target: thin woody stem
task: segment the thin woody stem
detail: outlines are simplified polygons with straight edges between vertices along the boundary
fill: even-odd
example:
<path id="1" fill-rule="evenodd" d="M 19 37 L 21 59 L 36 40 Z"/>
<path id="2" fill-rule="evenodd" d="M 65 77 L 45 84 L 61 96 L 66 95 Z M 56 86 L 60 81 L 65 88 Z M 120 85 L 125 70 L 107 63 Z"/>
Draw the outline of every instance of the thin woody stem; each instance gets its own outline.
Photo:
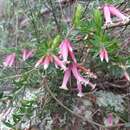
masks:
<path id="1" fill-rule="evenodd" d="M 27 8 L 28 6 L 30 9 L 30 19 L 32 23 L 34 29 L 37 42 L 38 43 L 40 43 L 40 41 L 37 27 L 35 21 L 34 15 L 32 11 L 31 6 L 28 1 L 28 4 L 26 0 L 24 0 L 24 2 Z"/>
<path id="2" fill-rule="evenodd" d="M 50 5 L 51 7 L 51 11 L 56 25 L 58 32 L 60 32 L 60 26 L 57 19 L 55 12 L 55 9 L 51 0 L 49 0 Z"/>
<path id="3" fill-rule="evenodd" d="M 28 74 L 34 71 L 35 70 L 37 69 L 35 68 L 34 68 L 30 70 L 25 72 L 25 73 L 14 75 L 8 76 L 0 79 L 0 81 L 4 81 L 7 80 L 12 79 L 23 76 L 24 75 Z"/>
<path id="4" fill-rule="evenodd" d="M 45 76 L 43 81 L 45 85 L 46 89 L 51 96 L 59 105 L 72 114 L 77 117 L 83 120 L 84 121 L 86 121 L 92 124 L 100 127 L 105 128 L 105 126 L 95 122 L 91 120 L 89 120 L 82 116 L 77 114 L 66 106 L 59 100 L 57 99 L 55 95 L 51 90 L 48 85 L 46 77 Z"/>
<path id="5" fill-rule="evenodd" d="M 91 123 L 89 124 L 95 125 L 101 128 L 110 128 L 123 127 L 124 125 L 124 128 L 127 123 L 122 123 L 115 125 L 109 126 L 105 126 L 96 122 L 92 121 L 93 120 L 88 120 L 88 119 L 78 114 L 77 114 L 66 106 L 58 99 L 57 99 L 55 95 L 51 90 L 48 85 L 48 81 L 46 77 L 44 77 L 43 80 L 42 85 L 44 81 L 44 86 L 52 98 L 62 107 L 73 115 L 77 117 L 86 122 Z"/>

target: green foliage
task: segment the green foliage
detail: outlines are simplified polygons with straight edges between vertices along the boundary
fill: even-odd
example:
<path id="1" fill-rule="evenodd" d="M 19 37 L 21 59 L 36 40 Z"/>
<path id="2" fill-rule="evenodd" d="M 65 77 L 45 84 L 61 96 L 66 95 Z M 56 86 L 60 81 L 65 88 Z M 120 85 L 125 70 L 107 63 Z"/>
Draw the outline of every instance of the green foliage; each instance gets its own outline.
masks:
<path id="1" fill-rule="evenodd" d="M 73 18 L 73 23 L 74 27 L 78 27 L 80 24 L 81 19 L 83 11 L 83 9 L 82 5 L 78 4 L 75 10 L 75 12 Z"/>
<path id="2" fill-rule="evenodd" d="M 42 43 L 37 44 L 37 56 L 39 57 L 43 56 L 47 54 L 52 54 L 56 52 L 59 45 L 61 41 L 61 37 L 59 34 L 57 35 L 52 39 L 53 38 L 49 39 L 45 39 L 47 40 L 40 42 Z"/>
<path id="3" fill-rule="evenodd" d="M 95 9 L 93 13 L 93 21 L 94 23 L 96 28 L 95 28 L 98 34 L 99 33 L 100 33 L 102 29 L 103 21 L 101 13 L 98 9 Z"/>
<path id="4" fill-rule="evenodd" d="M 3 120 L 3 122 L 6 126 L 10 128 L 15 129 L 14 126 L 15 125 L 9 122 L 4 122 Z"/>
<path id="5" fill-rule="evenodd" d="M 112 3 L 110 4 L 114 3 L 118 4 L 123 2 L 123 0 L 117 0 L 119 1 L 115 0 L 104 0 L 104 3 Z"/>
<path id="6" fill-rule="evenodd" d="M 52 51 L 53 50 L 56 48 L 57 48 L 61 41 L 61 36 L 59 35 L 57 35 L 53 40 L 51 47 Z"/>
<path id="7" fill-rule="evenodd" d="M 0 99 L 3 98 L 4 93 L 2 92 L 0 92 Z"/>

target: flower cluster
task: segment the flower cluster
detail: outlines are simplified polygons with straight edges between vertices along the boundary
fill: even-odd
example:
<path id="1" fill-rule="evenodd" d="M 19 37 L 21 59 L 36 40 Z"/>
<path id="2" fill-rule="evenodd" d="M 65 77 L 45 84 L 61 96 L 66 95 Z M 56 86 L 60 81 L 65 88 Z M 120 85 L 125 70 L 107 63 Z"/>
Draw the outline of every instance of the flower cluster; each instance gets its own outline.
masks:
<path id="1" fill-rule="evenodd" d="M 68 58 L 68 54 L 70 56 L 74 63 L 76 63 L 77 62 L 73 52 L 72 46 L 69 40 L 67 39 L 66 39 L 63 41 L 62 42 L 59 47 L 60 49 L 59 53 L 63 60 L 63 62 L 67 62 Z"/>
<path id="2" fill-rule="evenodd" d="M 103 47 L 102 49 L 101 47 L 99 54 L 101 61 L 103 61 L 105 59 L 107 63 L 109 60 L 108 53 L 106 49 Z"/>
<path id="3" fill-rule="evenodd" d="M 39 65 L 43 65 L 45 70 L 47 69 L 50 63 L 54 61 L 55 66 L 57 67 L 61 67 L 61 70 L 62 68 L 65 72 L 66 68 L 66 67 L 62 61 L 55 55 L 48 54 L 44 56 L 39 59 L 36 64 L 35 67 L 38 67 Z"/>
<path id="4" fill-rule="evenodd" d="M 10 67 L 14 64 L 16 56 L 16 54 L 14 53 L 11 54 L 6 56 L 6 58 L 4 60 L 3 64 L 5 67 L 9 66 Z"/>
<path id="5" fill-rule="evenodd" d="M 78 64 L 73 51 L 72 45 L 68 39 L 64 39 L 66 40 L 63 40 L 59 47 L 60 49 L 59 53 L 61 58 L 62 58 L 62 60 L 65 64 L 69 63 L 67 68 L 65 72 L 64 73 L 63 83 L 62 84 L 60 88 L 66 90 L 68 90 L 67 84 L 72 75 L 73 75 L 76 80 L 78 93 L 77 95 L 80 97 L 82 97 L 84 95 L 82 91 L 83 87 L 82 85 L 87 86 L 85 85 L 89 85 L 93 88 L 91 89 L 94 89 L 96 85 L 91 83 L 88 79 L 85 79 L 82 75 L 81 77 L 80 70 L 80 69 L 84 67 L 80 67 L 80 65 Z M 68 60 L 68 55 L 71 58 L 72 62 L 71 64 Z"/>
<path id="6" fill-rule="evenodd" d="M 22 57 L 24 61 L 32 57 L 33 57 L 33 50 L 23 49 L 22 52 Z"/>
<path id="7" fill-rule="evenodd" d="M 79 64 L 78 63 L 75 56 L 73 49 L 73 46 L 69 39 L 64 39 L 59 46 L 59 51 L 58 56 L 49 51 L 47 51 L 45 55 L 44 55 L 36 62 L 35 67 L 36 68 L 42 65 L 45 71 L 49 66 L 53 62 L 57 69 L 58 68 L 62 69 L 64 71 L 64 75 L 62 84 L 60 87 L 61 89 L 68 90 L 68 89 L 67 85 L 72 76 L 75 78 L 77 86 L 78 94 L 76 94 L 80 97 L 82 97 L 84 95 L 82 89 L 83 91 L 83 86 L 89 85 L 90 86 L 91 86 L 93 90 L 95 88 L 95 84 L 91 83 L 87 77 L 87 79 L 81 74 L 83 73 L 93 78 L 96 78 L 96 76 L 89 71 L 84 67 Z M 105 22 L 106 25 L 112 24 L 112 15 L 115 16 L 124 22 L 128 21 L 128 17 L 121 13 L 117 8 L 112 5 L 105 4 L 103 7 L 104 16 L 106 21 Z M 3 64 L 6 67 L 10 67 L 15 63 L 16 57 L 16 55 L 17 54 L 13 53 L 5 57 Z M 108 53 L 105 47 L 101 47 L 100 51 L 99 52 L 99 56 L 102 62 L 104 59 L 107 63 L 109 60 Z M 33 50 L 23 49 L 22 52 L 22 57 L 23 61 L 25 61 L 33 56 L 34 51 Z M 124 74 L 127 79 L 129 80 L 129 77 L 127 73 L 125 72 Z"/>
<path id="8" fill-rule="evenodd" d="M 69 90 L 68 89 L 67 85 L 72 75 L 76 80 L 77 86 L 78 96 L 81 97 L 84 95 L 82 91 L 83 87 L 84 86 L 88 85 L 92 87 L 92 89 L 94 89 L 96 85 L 91 83 L 88 79 L 84 78 L 80 73 L 81 71 L 88 75 L 90 75 L 90 77 L 92 77 L 96 78 L 96 76 L 87 69 L 79 64 L 77 62 L 73 49 L 71 42 L 67 39 L 64 39 L 59 46 L 59 52 L 58 56 L 54 54 L 48 52 L 37 61 L 35 65 L 36 68 L 43 65 L 44 70 L 46 70 L 52 62 L 53 63 L 54 63 L 57 69 L 59 66 L 63 71 L 64 69 L 64 75 L 63 82 L 60 88 L 65 90 Z M 16 55 L 17 54 L 13 53 L 9 55 L 4 59 L 3 65 L 6 67 L 10 67 L 15 63 Z M 22 52 L 22 57 L 23 61 L 25 61 L 33 56 L 33 50 L 23 49 Z"/>
<path id="9" fill-rule="evenodd" d="M 86 75 L 91 75 L 91 72 L 89 71 L 86 72 L 87 69 L 79 64 L 78 64 L 74 53 L 72 44 L 69 39 L 64 39 L 59 46 L 59 51 L 58 56 L 54 54 L 49 52 L 49 51 L 36 62 L 35 67 L 36 68 L 42 65 L 45 70 L 48 68 L 51 63 L 54 63 L 57 69 L 58 68 L 60 67 L 63 71 L 64 69 L 64 76 L 62 85 L 60 87 L 61 89 L 68 90 L 68 89 L 67 85 L 72 75 L 76 80 L 78 93 L 77 95 L 81 97 L 83 96 L 83 92 L 82 91 L 84 86 L 88 85 L 92 87 L 93 90 L 95 88 L 95 84 L 93 84 L 88 80 L 90 79 L 83 78 L 85 77 L 81 75 L 81 71 L 84 73 L 88 74 Z M 117 8 L 112 5 L 107 5 L 106 3 L 103 8 L 104 16 L 106 21 L 105 23 L 106 25 L 111 24 L 112 24 L 112 20 L 111 15 L 115 16 L 124 22 L 129 19 L 128 18 L 128 17 L 121 13 Z M 16 55 L 15 53 L 12 53 L 5 58 L 3 64 L 6 67 L 10 67 L 15 63 Z M 102 62 L 104 59 L 107 63 L 109 60 L 108 53 L 104 46 L 102 47 L 99 52 L 99 56 Z M 22 57 L 23 61 L 25 61 L 33 56 L 33 50 L 23 49 L 22 52 Z M 126 76 L 129 81 L 129 77 L 127 75 L 127 73 L 125 73 Z M 96 78 L 97 77 L 93 75 L 92 78 Z"/>
<path id="10" fill-rule="evenodd" d="M 8 55 L 7 55 L 4 60 L 3 63 L 4 66 L 7 67 L 13 67 L 11 66 L 15 63 L 16 57 L 16 53 L 12 53 Z M 22 57 L 23 61 L 25 61 L 33 56 L 33 50 L 23 49 L 22 52 Z"/>
<path id="11" fill-rule="evenodd" d="M 72 74 L 73 74 L 74 78 L 76 79 L 77 85 L 78 94 L 76 94 L 80 97 L 82 97 L 84 95 L 82 91 L 83 87 L 82 85 L 87 86 L 85 85 L 90 85 L 92 88 L 93 90 L 95 88 L 96 84 L 92 84 L 88 79 L 86 79 L 82 76 L 81 75 L 79 71 L 78 65 L 79 66 L 77 63 L 72 63 L 71 65 L 70 63 L 67 69 L 64 73 L 63 83 L 62 84 L 60 88 L 66 90 L 68 90 L 67 84 Z"/>
<path id="12" fill-rule="evenodd" d="M 106 5 L 108 4 L 104 5 L 103 9 L 105 20 L 105 25 L 113 24 L 112 23 L 112 16 L 115 16 L 124 23 L 125 23 L 130 19 L 122 13 L 122 12 L 112 5 Z"/>

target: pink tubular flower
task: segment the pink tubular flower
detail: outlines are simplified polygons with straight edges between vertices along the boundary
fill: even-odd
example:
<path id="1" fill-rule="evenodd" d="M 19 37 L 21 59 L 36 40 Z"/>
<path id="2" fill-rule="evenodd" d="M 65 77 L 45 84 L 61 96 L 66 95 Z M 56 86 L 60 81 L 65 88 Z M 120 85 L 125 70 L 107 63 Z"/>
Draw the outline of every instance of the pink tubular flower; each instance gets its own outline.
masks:
<path id="1" fill-rule="evenodd" d="M 93 89 L 94 89 L 96 85 L 91 83 L 92 82 L 88 82 L 90 81 L 84 78 L 84 77 L 80 75 L 78 67 L 79 66 L 75 63 L 71 64 L 67 67 L 69 68 L 64 72 L 64 74 L 63 82 L 60 88 L 66 90 L 68 90 L 67 85 L 68 82 L 70 77 L 71 77 L 71 75 L 72 73 L 75 78 L 77 82 L 77 86 L 78 94 L 76 94 L 80 97 L 84 96 L 83 95 L 82 90 L 82 85 L 87 85 L 87 84 L 91 86 L 92 88 Z"/>
<path id="2" fill-rule="evenodd" d="M 56 56 L 54 54 L 53 56 L 55 64 L 55 65 L 60 67 L 65 71 L 67 69 L 63 62 Z"/>
<path id="3" fill-rule="evenodd" d="M 112 5 L 109 6 L 109 7 L 111 14 L 115 15 L 115 16 L 124 21 L 128 19 L 125 15 L 120 12 L 117 8 Z"/>
<path id="4" fill-rule="evenodd" d="M 54 60 L 55 65 L 60 67 L 64 70 L 66 70 L 66 66 L 64 64 L 57 56 L 53 55 L 48 55 L 41 57 L 37 62 L 35 66 L 37 68 L 39 65 L 43 65 L 45 70 L 48 68 L 49 64 L 53 62 Z"/>
<path id="5" fill-rule="evenodd" d="M 9 66 L 10 67 L 14 64 L 16 56 L 16 55 L 17 54 L 13 53 L 9 55 L 4 59 L 3 65 L 6 67 Z"/>
<path id="6" fill-rule="evenodd" d="M 49 55 L 47 55 L 47 57 L 46 55 L 42 64 L 43 65 L 45 70 L 47 69 L 49 65 L 52 61 L 52 57 Z"/>
<path id="7" fill-rule="evenodd" d="M 32 50 L 24 49 L 22 51 L 22 57 L 24 61 L 32 57 L 33 55 L 33 51 Z"/>
<path id="8" fill-rule="evenodd" d="M 78 68 L 77 69 L 78 65 L 74 63 L 72 65 L 72 72 L 74 76 L 77 81 L 77 82 L 82 84 L 87 85 L 87 84 L 91 86 L 93 90 L 95 88 L 96 84 L 92 84 L 89 80 L 85 79 L 84 77 L 80 75 Z"/>
<path id="9" fill-rule="evenodd" d="M 77 61 L 73 52 L 74 51 L 69 51 L 69 54 L 74 63 L 77 63 Z"/>
<path id="10" fill-rule="evenodd" d="M 124 76 L 128 82 L 129 80 L 130 82 L 130 77 L 126 70 L 124 72 Z"/>
<path id="11" fill-rule="evenodd" d="M 63 59 L 63 62 L 67 62 L 68 56 L 69 54 L 71 58 L 75 63 L 77 62 L 75 57 L 74 54 L 71 43 L 70 42 L 68 39 L 64 39 L 66 40 L 63 40 L 59 47 L 60 48 L 60 52 L 59 52 Z"/>
<path id="12" fill-rule="evenodd" d="M 85 96 L 84 95 L 82 91 L 83 87 L 81 83 L 77 81 L 77 86 L 78 92 L 77 96 L 81 97 Z"/>
<path id="13" fill-rule="evenodd" d="M 83 78 L 80 74 L 77 68 L 76 64 L 72 64 L 72 72 L 77 81 L 81 83 L 86 85 L 87 83 L 88 85 L 89 81 Z"/>
<path id="14" fill-rule="evenodd" d="M 66 90 L 68 90 L 67 85 L 68 82 L 71 75 L 71 71 L 69 67 L 64 73 L 63 83 L 62 84 L 60 88 Z"/>
<path id="15" fill-rule="evenodd" d="M 62 42 L 59 47 L 60 48 L 60 52 L 59 52 L 63 58 L 63 62 L 67 62 L 68 56 L 68 42 L 70 42 L 66 39 L 63 41 Z"/>
<path id="16" fill-rule="evenodd" d="M 104 15 L 106 22 L 105 23 L 106 25 L 111 24 L 112 24 L 112 20 L 111 15 L 115 16 L 121 20 L 125 23 L 129 21 L 129 17 L 125 16 L 121 11 L 112 5 L 104 5 L 103 9 Z"/>
<path id="17" fill-rule="evenodd" d="M 102 62 L 105 58 L 106 62 L 108 62 L 109 61 L 108 54 L 107 50 L 105 48 L 101 48 L 103 49 L 100 49 L 99 55 Z"/>
<path id="18" fill-rule="evenodd" d="M 103 8 L 104 15 L 106 23 L 105 21 L 106 26 L 107 24 L 111 24 L 112 23 L 110 11 L 108 4 L 107 6 L 106 4 Z"/>
<path id="19" fill-rule="evenodd" d="M 47 69 L 49 65 L 52 61 L 52 57 L 50 55 L 46 55 L 46 56 L 41 57 L 37 62 L 35 66 L 36 68 L 40 65 L 43 65 L 45 70 Z"/>
<path id="20" fill-rule="evenodd" d="M 113 117 L 112 113 L 109 113 L 107 119 L 108 125 L 111 126 L 113 125 Z"/>
<path id="21" fill-rule="evenodd" d="M 38 66 L 43 64 L 44 62 L 44 57 L 41 57 L 37 62 L 35 65 L 35 68 L 39 67 Z"/>

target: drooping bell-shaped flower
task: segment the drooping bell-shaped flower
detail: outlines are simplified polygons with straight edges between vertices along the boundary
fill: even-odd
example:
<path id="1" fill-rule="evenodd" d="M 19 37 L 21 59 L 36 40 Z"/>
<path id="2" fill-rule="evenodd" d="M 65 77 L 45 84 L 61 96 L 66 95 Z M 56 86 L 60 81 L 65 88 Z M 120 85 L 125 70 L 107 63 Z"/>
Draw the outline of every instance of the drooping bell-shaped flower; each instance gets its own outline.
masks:
<path id="1" fill-rule="evenodd" d="M 101 49 L 99 53 L 99 55 L 102 62 L 104 59 L 104 49 Z"/>
<path id="2" fill-rule="evenodd" d="M 110 126 L 114 125 L 113 124 L 113 117 L 112 113 L 109 113 L 108 118 L 109 127 Z"/>
<path id="3" fill-rule="evenodd" d="M 87 84 L 91 86 L 93 90 L 96 86 L 96 84 L 92 84 L 88 79 L 86 79 L 82 76 L 81 76 L 77 67 L 77 64 L 73 63 L 72 66 L 72 72 L 77 81 L 78 82 L 84 85 L 88 85 Z"/>
<path id="4" fill-rule="evenodd" d="M 105 58 L 106 62 L 109 62 L 109 59 L 107 50 L 103 47 L 102 49 L 101 47 L 99 54 L 101 60 L 102 62 Z"/>
<path id="5" fill-rule="evenodd" d="M 67 69 L 63 62 L 57 57 L 58 56 L 53 55 L 55 65 L 61 67 L 61 69 L 63 69 L 65 71 Z"/>
<path id="6" fill-rule="evenodd" d="M 72 60 L 76 63 L 77 62 L 74 54 L 72 46 L 69 40 L 68 39 L 64 39 L 66 40 L 63 40 L 59 47 L 60 49 L 60 51 L 59 52 L 63 60 L 64 63 L 65 61 L 65 64 L 68 60 L 68 56 L 70 56 Z"/>
<path id="7" fill-rule="evenodd" d="M 110 6 L 106 5 L 103 7 L 103 9 L 105 20 L 105 24 L 107 25 L 112 24 L 112 21 L 109 7 Z"/>
<path id="8" fill-rule="evenodd" d="M 124 21 L 128 20 L 128 17 L 127 17 L 122 13 L 115 7 L 112 5 L 109 6 L 109 7 L 111 14 L 112 14 L 120 19 Z"/>
<path id="9" fill-rule="evenodd" d="M 63 59 L 63 62 L 67 62 L 68 58 L 68 42 L 70 42 L 66 39 L 63 41 L 62 42 L 59 47 L 60 48 L 60 52 L 59 52 Z"/>
<path id="10" fill-rule="evenodd" d="M 32 57 L 33 55 L 33 51 L 32 50 L 24 49 L 22 51 L 22 57 L 24 61 Z"/>
<path id="11" fill-rule="evenodd" d="M 104 59 L 107 61 L 105 62 L 109 62 L 109 59 L 107 50 L 104 48 Z"/>
<path id="12" fill-rule="evenodd" d="M 124 71 L 124 76 L 128 82 L 129 80 L 130 82 L 130 77 L 127 71 L 125 69 Z"/>
<path id="13" fill-rule="evenodd" d="M 4 60 L 3 64 L 6 68 L 7 66 L 10 67 L 14 64 L 16 56 L 16 54 L 14 53 L 11 54 L 6 56 L 6 58 Z"/>
<path id="14" fill-rule="evenodd" d="M 69 51 L 69 55 L 75 64 L 76 62 L 77 64 L 77 60 L 76 59 L 73 51 Z"/>
<path id="15" fill-rule="evenodd" d="M 44 56 L 42 57 L 36 62 L 35 67 L 36 69 L 40 64 L 41 66 L 44 62 Z"/>
<path id="16" fill-rule="evenodd" d="M 110 112 L 107 116 L 107 117 L 104 121 L 105 125 L 108 126 L 112 126 L 113 124 L 113 120 L 114 122 L 113 118 L 113 114 L 111 113 Z"/>
<path id="17" fill-rule="evenodd" d="M 53 62 L 54 60 L 55 65 L 61 67 L 61 70 L 62 68 L 65 72 L 66 68 L 66 67 L 62 61 L 55 55 L 46 55 L 42 57 L 37 61 L 37 62 L 35 66 L 36 68 L 40 65 L 43 65 L 45 70 L 48 68 L 49 64 Z"/>
<path id="18" fill-rule="evenodd" d="M 74 62 L 72 65 L 72 72 L 77 81 L 81 83 L 86 85 L 87 83 L 88 85 L 89 81 L 81 76 L 79 72 L 76 64 Z"/>
<path id="19" fill-rule="evenodd" d="M 48 56 L 45 56 L 44 61 L 42 64 L 43 65 L 45 70 L 49 67 L 49 65 L 52 61 L 52 57 L 50 55 L 46 55 Z"/>
<path id="20" fill-rule="evenodd" d="M 35 66 L 36 68 L 40 65 L 43 65 L 44 69 L 46 70 L 51 62 L 52 62 L 52 56 L 48 55 L 41 57 L 37 62 Z"/>
<path id="21" fill-rule="evenodd" d="M 71 74 L 71 70 L 68 66 L 68 69 L 64 72 L 64 76 L 62 84 L 60 88 L 66 90 L 68 90 L 67 85 L 68 82 L 70 78 Z"/>
<path id="22" fill-rule="evenodd" d="M 82 91 L 83 87 L 81 83 L 77 81 L 77 88 L 78 92 L 77 96 L 81 97 L 85 96 L 84 95 Z"/>
<path id="23" fill-rule="evenodd" d="M 91 86 L 93 90 L 95 88 L 96 84 L 92 84 L 88 79 L 86 79 L 82 76 L 80 74 L 77 63 L 72 63 L 74 64 L 70 64 L 67 69 L 64 73 L 64 76 L 62 84 L 60 88 L 66 90 L 68 90 L 67 85 L 68 82 L 71 76 L 72 73 L 75 78 L 77 83 L 78 96 L 82 97 L 83 96 L 82 89 L 83 86 L 81 85 L 87 85 L 87 84 Z"/>

